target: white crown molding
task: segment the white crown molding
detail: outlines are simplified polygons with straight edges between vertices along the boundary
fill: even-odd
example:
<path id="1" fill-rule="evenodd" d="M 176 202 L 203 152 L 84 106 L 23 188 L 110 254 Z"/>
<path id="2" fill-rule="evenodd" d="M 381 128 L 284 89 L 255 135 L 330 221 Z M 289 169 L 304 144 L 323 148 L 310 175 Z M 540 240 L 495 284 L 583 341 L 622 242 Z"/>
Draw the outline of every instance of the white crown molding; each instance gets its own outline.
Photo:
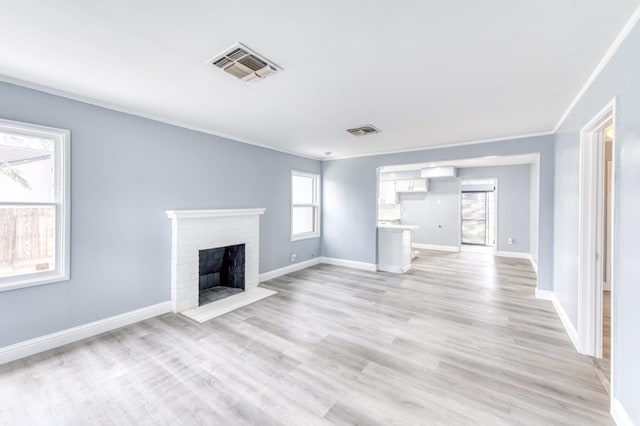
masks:
<path id="1" fill-rule="evenodd" d="M 280 268 L 266 272 L 259 275 L 259 281 L 260 283 L 291 273 L 322 263 L 320 258 L 315 258 L 300 262 Z"/>
<path id="2" fill-rule="evenodd" d="M 173 219 L 202 218 L 221 217 L 241 216 L 260 215 L 264 214 L 266 208 L 249 208 L 247 209 L 221 209 L 199 210 L 170 210 L 166 211 L 168 218 Z"/>
<path id="3" fill-rule="evenodd" d="M 112 103 L 54 88 L 0 74 L 0 81 L 58 96 L 103 108 L 131 115 L 174 126 L 227 139 L 229 140 L 279 152 L 290 155 L 315 160 L 322 160 L 322 157 L 303 154 L 267 145 L 219 132 L 214 132 L 208 129 L 158 115 L 150 114 L 134 108 L 126 107 L 120 104 Z"/>
<path id="4" fill-rule="evenodd" d="M 382 151 L 371 153 L 332 157 L 330 158 L 299 153 L 256 142 L 219 132 L 215 132 L 208 129 L 154 114 L 150 114 L 136 109 L 123 106 L 119 104 L 102 101 L 94 98 L 83 96 L 66 91 L 0 74 L 0 81 L 31 89 L 104 108 L 182 128 L 227 139 L 233 141 L 247 144 L 298 157 L 321 161 L 328 161 L 352 158 L 420 151 L 484 143 L 496 142 L 508 140 L 550 135 L 554 133 L 549 131 L 514 135 L 502 137 L 458 142 L 399 150 Z"/>
<path id="5" fill-rule="evenodd" d="M 0 349 L 0 364 L 2 364 L 62 346 L 122 327 L 160 315 L 171 312 L 172 306 L 171 301 L 167 301 L 93 322 L 35 338 L 4 347 Z"/>
<path id="6" fill-rule="evenodd" d="M 621 45 L 631 32 L 640 19 L 640 7 L 638 7 L 631 16 L 612 43 L 602 58 L 576 95 L 554 128 L 552 132 L 556 134 L 573 109 L 595 81 L 617 51 Z"/>
<path id="7" fill-rule="evenodd" d="M 348 159 L 374 156 L 406 153 L 430 150 L 447 148 L 470 145 L 482 144 L 502 141 L 523 139 L 535 137 L 553 135 L 554 131 L 543 131 L 541 132 L 527 133 L 494 138 L 474 140 L 435 145 L 401 150 L 381 151 L 372 153 L 360 154 L 341 156 L 337 156 L 329 158 L 321 158 L 320 161 L 328 161 Z"/>

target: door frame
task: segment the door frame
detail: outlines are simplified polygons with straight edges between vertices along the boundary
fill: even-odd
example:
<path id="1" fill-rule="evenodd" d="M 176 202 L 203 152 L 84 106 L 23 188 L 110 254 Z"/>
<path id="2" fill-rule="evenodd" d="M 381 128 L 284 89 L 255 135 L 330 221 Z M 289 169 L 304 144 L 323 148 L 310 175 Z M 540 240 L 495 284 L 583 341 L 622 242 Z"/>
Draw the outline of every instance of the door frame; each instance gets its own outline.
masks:
<path id="1" fill-rule="evenodd" d="M 494 189 L 494 215 L 493 219 L 494 233 L 495 240 L 493 246 L 493 255 L 496 256 L 498 251 L 498 241 L 499 237 L 498 222 L 498 218 L 499 214 L 498 210 L 499 187 L 498 189 L 499 181 L 497 177 L 479 177 L 475 178 L 471 177 L 466 177 L 464 178 L 459 178 L 458 185 L 458 239 L 459 251 L 463 250 L 462 249 L 462 197 L 462 182 L 466 180 L 489 180 L 493 181 Z"/>
<path id="2" fill-rule="evenodd" d="M 604 152 L 605 144 L 604 129 L 609 122 L 613 123 L 614 131 L 612 146 L 613 151 L 611 185 L 611 216 L 613 232 L 611 232 L 611 261 L 615 259 L 615 223 L 616 169 L 615 152 L 617 127 L 616 114 L 616 98 L 613 98 L 580 130 L 580 178 L 579 201 L 579 239 L 577 332 L 578 336 L 578 352 L 601 359 L 602 355 L 603 276 L 604 262 L 601 251 L 604 237 L 604 184 L 605 162 Z M 612 299 L 611 308 L 611 359 L 613 359 L 614 325 L 614 305 Z M 614 268 L 611 269 L 611 286 L 612 292 L 615 285 Z M 613 389 L 613 362 L 610 377 L 610 389 Z"/>

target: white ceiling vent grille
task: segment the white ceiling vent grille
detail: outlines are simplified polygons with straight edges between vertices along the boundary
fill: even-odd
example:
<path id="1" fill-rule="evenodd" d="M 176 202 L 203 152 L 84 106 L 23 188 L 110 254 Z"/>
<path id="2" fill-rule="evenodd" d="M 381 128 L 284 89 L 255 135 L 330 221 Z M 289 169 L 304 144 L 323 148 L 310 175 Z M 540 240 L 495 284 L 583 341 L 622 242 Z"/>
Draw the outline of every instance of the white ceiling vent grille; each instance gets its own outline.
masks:
<path id="1" fill-rule="evenodd" d="M 241 43 L 238 43 L 233 46 L 209 61 L 210 63 L 235 77 L 245 81 L 251 81 L 265 78 L 283 69 L 250 49 Z"/>
<path id="2" fill-rule="evenodd" d="M 365 136 L 373 134 L 380 133 L 380 130 L 375 127 L 371 125 L 367 125 L 355 128 L 347 129 L 347 133 L 348 132 L 355 136 Z"/>

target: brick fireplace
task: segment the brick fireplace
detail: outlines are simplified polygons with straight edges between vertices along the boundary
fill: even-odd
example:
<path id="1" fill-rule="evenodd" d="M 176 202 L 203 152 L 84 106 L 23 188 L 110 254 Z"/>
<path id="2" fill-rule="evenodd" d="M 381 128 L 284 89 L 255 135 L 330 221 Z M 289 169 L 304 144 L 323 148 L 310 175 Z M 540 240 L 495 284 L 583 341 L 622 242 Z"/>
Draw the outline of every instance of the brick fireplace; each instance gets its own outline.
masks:
<path id="1" fill-rule="evenodd" d="M 227 312 L 243 305 L 243 299 L 253 304 L 254 299 L 264 292 L 275 293 L 258 287 L 259 263 L 259 220 L 265 209 L 258 208 L 254 209 L 192 210 L 172 210 L 166 212 L 172 223 L 171 280 L 171 294 L 174 312 L 179 312 L 200 318 L 211 316 L 201 314 L 221 309 L 214 306 L 218 304 Z M 243 282 L 244 292 L 224 298 L 199 307 L 200 288 L 202 284 L 200 261 L 203 253 L 216 254 L 215 249 L 222 248 L 222 254 L 227 247 L 239 247 L 242 246 L 244 267 Z M 204 282 L 221 278 L 214 271 L 205 274 Z M 215 258 L 211 258 L 210 262 L 216 263 Z M 239 249 L 234 248 L 233 254 Z"/>

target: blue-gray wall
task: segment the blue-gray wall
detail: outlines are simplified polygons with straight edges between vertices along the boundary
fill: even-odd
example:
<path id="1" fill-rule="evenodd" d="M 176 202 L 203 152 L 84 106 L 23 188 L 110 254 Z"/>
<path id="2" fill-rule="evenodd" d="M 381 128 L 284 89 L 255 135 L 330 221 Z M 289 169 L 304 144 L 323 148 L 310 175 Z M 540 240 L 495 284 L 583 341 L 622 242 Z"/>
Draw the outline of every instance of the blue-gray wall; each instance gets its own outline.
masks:
<path id="1" fill-rule="evenodd" d="M 171 226 L 164 210 L 264 207 L 266 212 L 261 219 L 260 246 L 260 271 L 265 272 L 290 264 L 290 253 L 296 251 L 298 262 L 320 255 L 320 239 L 290 242 L 290 169 L 320 173 L 320 162 L 248 145 L 0 82 L 0 118 L 21 121 L 71 130 L 71 281 L 0 292 L 0 347 L 157 303 L 170 300 L 170 244 Z"/>
<path id="2" fill-rule="evenodd" d="M 538 285 L 540 289 L 552 290 L 553 262 L 553 216 L 554 148 L 552 135 L 428 150 L 328 161 L 322 162 L 323 174 L 323 219 L 322 256 L 376 264 L 376 178 L 377 168 L 381 166 L 482 157 L 496 155 L 513 155 L 535 153 L 540 153 L 540 203 L 538 236 L 539 246 L 539 272 Z"/>
<path id="3" fill-rule="evenodd" d="M 413 232 L 413 242 L 418 243 L 451 246 L 460 246 L 460 229 L 459 215 L 460 193 L 460 179 L 473 179 L 496 178 L 498 183 L 498 213 L 497 218 L 498 233 L 497 250 L 502 251 L 529 253 L 530 245 L 530 196 L 530 164 L 492 167 L 458 168 L 458 178 L 429 179 L 429 193 L 404 193 L 399 196 L 403 208 L 402 223 L 421 226 Z M 508 244 L 509 237 L 513 239 L 513 245 Z"/>
<path id="4" fill-rule="evenodd" d="M 530 213 L 529 217 L 530 231 L 530 253 L 534 262 L 537 266 L 538 260 L 538 223 L 539 209 L 540 189 L 539 185 L 540 181 L 540 169 L 539 160 L 537 157 L 534 162 L 530 166 L 530 189 L 529 193 L 530 197 Z"/>
<path id="5" fill-rule="evenodd" d="M 640 198 L 639 194 L 640 182 L 640 26 L 636 25 L 605 68 L 577 104 L 562 125 L 555 138 L 556 155 L 555 220 L 555 247 L 556 267 L 554 277 L 556 296 L 575 326 L 577 318 L 579 175 L 579 130 L 613 98 L 617 96 L 614 163 L 615 161 L 614 252 L 612 306 L 613 322 L 613 396 L 619 399 L 635 423 L 640 425 L 640 333 L 637 328 L 640 323 L 640 282 L 637 264 L 640 257 Z M 540 255 L 544 251 L 541 244 Z"/>
<path id="6" fill-rule="evenodd" d="M 402 208 L 402 217 L 401 222 L 404 224 L 417 225 L 421 228 L 412 231 L 412 243 L 451 246 L 459 247 L 460 241 L 460 232 L 459 211 L 460 197 L 459 182 L 457 178 L 441 178 L 439 179 L 429 179 L 429 193 L 401 193 L 399 197 Z"/>
<path id="7" fill-rule="evenodd" d="M 497 247 L 498 251 L 529 253 L 530 245 L 529 209 L 530 173 L 530 166 L 527 164 L 496 167 L 463 168 L 458 170 L 458 177 L 464 179 L 487 178 L 497 178 L 498 184 L 498 236 Z M 513 238 L 513 245 L 508 244 L 508 238 Z"/>

